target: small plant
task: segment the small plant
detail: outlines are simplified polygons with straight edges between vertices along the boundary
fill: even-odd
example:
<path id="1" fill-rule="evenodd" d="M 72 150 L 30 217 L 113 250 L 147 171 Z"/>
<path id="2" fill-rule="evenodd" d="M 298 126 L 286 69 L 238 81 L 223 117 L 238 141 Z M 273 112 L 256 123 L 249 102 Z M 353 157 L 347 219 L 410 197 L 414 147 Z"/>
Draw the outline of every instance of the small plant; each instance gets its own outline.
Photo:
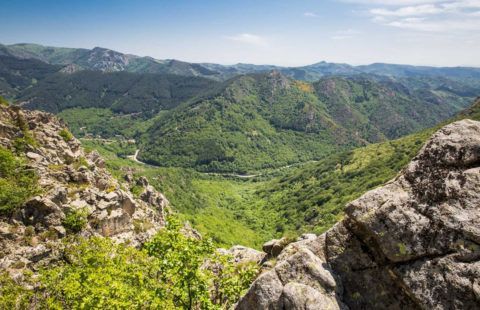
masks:
<path id="1" fill-rule="evenodd" d="M 23 159 L 16 156 L 10 150 L 0 147 L 0 214 L 9 214 L 22 205 L 31 197 L 41 192 L 37 183 L 38 177 L 32 170 L 27 168 Z"/>
<path id="2" fill-rule="evenodd" d="M 151 222 L 144 220 L 135 220 L 133 221 L 134 229 L 135 233 L 140 233 L 148 231 L 149 229 L 153 227 L 153 225 Z"/>
<path id="3" fill-rule="evenodd" d="M 7 107 L 9 106 L 9 102 L 4 98 L 1 96 L 0 97 L 0 106 L 4 106 Z"/>
<path id="4" fill-rule="evenodd" d="M 74 210 L 68 211 L 65 218 L 62 223 L 66 230 L 71 233 L 77 233 L 81 231 L 86 225 L 88 221 L 87 220 L 87 213 L 85 209 L 81 209 L 77 210 Z"/>
<path id="5" fill-rule="evenodd" d="M 90 165 L 84 157 L 79 157 L 78 160 L 77 158 L 73 164 L 74 168 L 77 170 L 82 166 L 89 168 Z"/>
<path id="6" fill-rule="evenodd" d="M 130 191 L 131 191 L 134 196 L 134 197 L 138 198 L 143 192 L 144 190 L 143 186 L 139 185 L 136 185 L 132 187 Z"/>
<path id="7" fill-rule="evenodd" d="M 74 137 L 70 131 L 66 128 L 63 128 L 59 133 L 59 134 L 63 139 L 66 143 L 67 142 L 71 141 Z"/>

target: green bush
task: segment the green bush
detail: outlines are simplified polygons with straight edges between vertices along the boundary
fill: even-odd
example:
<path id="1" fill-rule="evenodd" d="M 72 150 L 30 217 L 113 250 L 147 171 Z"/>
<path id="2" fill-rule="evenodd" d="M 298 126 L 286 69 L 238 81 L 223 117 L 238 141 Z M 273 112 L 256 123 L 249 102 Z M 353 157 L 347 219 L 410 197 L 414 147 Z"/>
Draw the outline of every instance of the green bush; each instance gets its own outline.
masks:
<path id="1" fill-rule="evenodd" d="M 43 272 L 40 280 L 41 286 L 38 293 L 44 291 L 40 299 L 44 307 L 48 309 L 173 309 L 171 299 L 166 298 L 168 291 L 167 283 L 158 282 L 158 261 L 150 257 L 146 253 L 127 246 L 114 244 L 111 240 L 104 238 L 83 239 L 77 244 L 70 243 L 67 247 L 65 254 L 68 262 L 60 266 Z"/>
<path id="2" fill-rule="evenodd" d="M 74 137 L 70 131 L 66 128 L 63 128 L 59 133 L 59 134 L 63 139 L 66 143 L 67 142 L 71 141 Z"/>
<path id="3" fill-rule="evenodd" d="M 68 211 L 62 223 L 68 232 L 73 233 L 77 233 L 79 232 L 86 226 L 87 222 L 87 213 L 85 209 L 81 209 L 77 210 L 72 210 Z"/>
<path id="4" fill-rule="evenodd" d="M 17 208 L 24 204 L 29 198 L 39 193 L 40 190 L 37 184 L 38 177 L 32 170 L 27 168 L 23 159 L 16 156 L 10 151 L 0 146 L 0 214 L 7 214 L 12 212 Z"/>
<path id="5" fill-rule="evenodd" d="M 195 238 L 185 236 L 181 231 L 180 223 L 175 218 L 170 218 L 166 228 L 158 233 L 154 239 L 146 244 L 145 248 L 148 254 L 159 259 L 159 281 L 171 284 L 171 293 L 176 307 L 187 309 L 198 309 L 227 308 L 233 304 L 249 286 L 258 271 L 256 265 L 235 265 L 228 257 L 215 253 L 215 249 L 212 241 L 208 239 L 199 240 Z M 206 262 L 210 268 L 204 268 Z"/>
<path id="6" fill-rule="evenodd" d="M 170 218 L 168 226 L 141 250 L 125 245 L 119 245 L 107 238 L 94 237 L 87 239 L 70 237 L 65 240 L 64 260 L 52 268 L 41 271 L 37 281 L 27 277 L 27 283 L 36 289 L 29 291 L 14 282 L 6 275 L 0 276 L 0 309 L 184 309 L 229 309 L 251 284 L 259 268 L 253 264 L 234 264 L 231 257 L 217 253 L 209 240 L 200 240 L 186 236 L 181 233 L 181 226 L 177 220 Z"/>
<path id="7" fill-rule="evenodd" d="M 17 309 L 19 310 L 24 309 L 28 309 L 33 295 L 33 292 L 18 284 L 11 278 L 7 272 L 3 271 L 0 274 L 0 309 Z"/>

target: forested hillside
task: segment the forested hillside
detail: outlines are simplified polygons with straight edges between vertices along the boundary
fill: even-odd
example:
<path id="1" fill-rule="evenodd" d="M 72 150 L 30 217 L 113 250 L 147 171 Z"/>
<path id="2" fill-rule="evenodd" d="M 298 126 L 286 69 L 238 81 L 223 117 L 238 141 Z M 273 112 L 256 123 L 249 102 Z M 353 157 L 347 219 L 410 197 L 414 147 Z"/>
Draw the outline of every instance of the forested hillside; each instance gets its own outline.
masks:
<path id="1" fill-rule="evenodd" d="M 276 71 L 271 73 L 241 76 L 226 82 L 227 86 L 223 91 L 206 99 L 196 101 L 160 115 L 141 140 L 140 159 L 156 165 L 191 167 L 204 171 L 245 172 L 288 165 L 293 163 L 320 159 L 330 152 L 396 138 L 433 125 L 452 116 L 459 110 L 467 106 L 473 99 L 473 92 L 466 92 L 464 98 L 454 91 L 433 84 L 418 91 L 395 81 L 368 76 L 346 77 L 325 77 L 312 84 L 289 79 Z"/>
<path id="2" fill-rule="evenodd" d="M 209 172 L 250 173 L 323 158 L 329 154 L 376 142 L 394 139 L 431 126 L 450 117 L 467 106 L 480 90 L 480 82 L 475 77 L 475 70 L 460 69 L 452 71 L 452 77 L 436 76 L 424 67 L 421 71 L 430 75 L 397 77 L 357 73 L 346 76 L 348 66 L 335 67 L 325 63 L 317 64 L 316 68 L 323 68 L 329 74 L 312 83 L 291 79 L 280 69 L 264 73 L 239 75 L 222 82 L 202 77 L 169 74 L 133 73 L 126 69 L 105 70 L 98 68 L 77 70 L 71 67 L 81 65 L 78 54 L 94 52 L 88 59 L 94 63 L 97 55 L 101 55 L 114 64 L 122 59 L 137 59 L 109 51 L 64 49 L 46 49 L 40 46 L 21 45 L 2 48 L 6 56 L 1 56 L 0 92 L 17 104 L 27 108 L 44 110 L 60 114 L 76 135 L 103 138 L 121 137 L 136 140 L 139 151 L 139 159 L 154 165 L 187 167 Z M 241 72 L 248 72 L 250 66 L 244 65 Z M 56 65 L 44 63 L 38 59 L 60 64 Z"/>

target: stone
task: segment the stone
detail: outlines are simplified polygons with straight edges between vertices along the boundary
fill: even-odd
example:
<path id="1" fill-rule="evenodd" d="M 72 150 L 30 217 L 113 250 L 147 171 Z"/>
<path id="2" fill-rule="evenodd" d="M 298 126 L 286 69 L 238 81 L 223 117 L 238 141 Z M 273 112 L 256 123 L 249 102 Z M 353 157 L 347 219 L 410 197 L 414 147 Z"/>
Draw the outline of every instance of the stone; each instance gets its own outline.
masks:
<path id="1" fill-rule="evenodd" d="M 328 296 L 324 296 L 323 294 L 309 286 L 302 284 L 294 282 L 289 282 L 283 289 L 282 294 L 280 299 L 281 309 L 300 310 L 327 310 L 341 309 L 339 304 L 335 300 Z"/>
<path id="2" fill-rule="evenodd" d="M 30 147 L 24 155 L 29 159 L 28 168 L 39 176 L 38 184 L 42 189 L 39 195 L 30 199 L 23 205 L 18 207 L 11 216 L 0 217 L 0 267 L 5 269 L 12 265 L 28 268 L 35 273 L 41 268 L 61 259 L 63 248 L 63 238 L 67 236 L 65 221 L 66 214 L 71 211 L 80 209 L 84 210 L 88 223 L 79 234 L 83 237 L 96 236 L 109 236 L 116 242 L 122 242 L 139 247 L 155 235 L 165 224 L 165 219 L 168 212 L 168 202 L 162 194 L 150 187 L 147 202 L 136 198 L 128 191 L 123 191 L 118 181 L 109 174 L 100 155 L 95 151 L 87 153 L 83 150 L 78 140 L 74 138 L 67 143 L 59 134 L 66 126 L 54 116 L 44 112 L 23 110 L 18 107 L 8 107 L 0 106 L 0 145 L 7 148 L 13 148 L 15 138 L 23 136 L 23 130 L 15 125 L 20 114 L 37 143 Z M 144 231 L 135 230 L 135 221 L 143 223 L 148 229 Z M 87 161 L 78 161 L 81 157 Z"/>
<path id="3" fill-rule="evenodd" d="M 269 271 L 259 276 L 252 285 L 246 294 L 238 303 L 235 308 L 236 310 L 268 309 L 281 310 L 279 300 L 283 290 L 283 286 L 275 271 Z"/>
<path id="4" fill-rule="evenodd" d="M 397 177 L 383 186 L 368 192 L 346 206 L 344 219 L 319 237 L 305 236 L 283 248 L 271 270 L 259 277 L 237 304 L 237 309 L 342 309 L 466 309 L 480 309 L 480 178 L 480 121 L 462 120 L 443 127 L 430 138 L 417 155 Z M 264 245 L 266 253 L 272 253 L 277 240 L 272 240 Z M 265 294 L 273 288 L 276 294 Z M 278 295 L 280 285 L 283 293 Z"/>
<path id="5" fill-rule="evenodd" d="M 111 192 L 106 195 L 105 196 L 104 198 L 108 201 L 116 201 L 120 198 L 119 197 L 118 193 L 114 192 Z"/>
<path id="6" fill-rule="evenodd" d="M 288 239 L 284 237 L 285 238 L 271 240 L 263 244 L 262 249 L 263 251 L 269 255 L 269 256 L 274 257 L 278 256 L 288 243 Z"/>
<path id="7" fill-rule="evenodd" d="M 254 249 L 238 245 L 236 245 L 225 251 L 224 253 L 228 255 L 232 255 L 236 263 L 252 263 L 261 264 L 265 258 L 266 257 L 266 253 L 261 252 Z"/>
<path id="8" fill-rule="evenodd" d="M 28 158 L 37 162 L 40 162 L 43 158 L 42 156 L 36 153 L 32 152 L 27 152 L 26 155 Z"/>

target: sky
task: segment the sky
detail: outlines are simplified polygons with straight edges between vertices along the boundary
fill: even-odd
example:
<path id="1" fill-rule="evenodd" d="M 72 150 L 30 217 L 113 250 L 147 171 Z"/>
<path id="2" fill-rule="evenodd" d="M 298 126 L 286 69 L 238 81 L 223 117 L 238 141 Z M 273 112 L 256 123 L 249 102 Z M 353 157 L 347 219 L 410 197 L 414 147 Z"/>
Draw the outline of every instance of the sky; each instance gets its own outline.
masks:
<path id="1" fill-rule="evenodd" d="M 52 46 L 93 48 L 97 45 L 126 53 L 163 59 L 176 59 L 192 62 L 207 62 L 225 64 L 244 63 L 298 66 L 324 61 L 346 63 L 355 65 L 379 62 L 420 65 L 449 66 L 480 66 L 480 0 L 245 0 L 63 0 L 0 0 L 0 43 L 6 44 L 21 43 L 35 43 Z"/>

